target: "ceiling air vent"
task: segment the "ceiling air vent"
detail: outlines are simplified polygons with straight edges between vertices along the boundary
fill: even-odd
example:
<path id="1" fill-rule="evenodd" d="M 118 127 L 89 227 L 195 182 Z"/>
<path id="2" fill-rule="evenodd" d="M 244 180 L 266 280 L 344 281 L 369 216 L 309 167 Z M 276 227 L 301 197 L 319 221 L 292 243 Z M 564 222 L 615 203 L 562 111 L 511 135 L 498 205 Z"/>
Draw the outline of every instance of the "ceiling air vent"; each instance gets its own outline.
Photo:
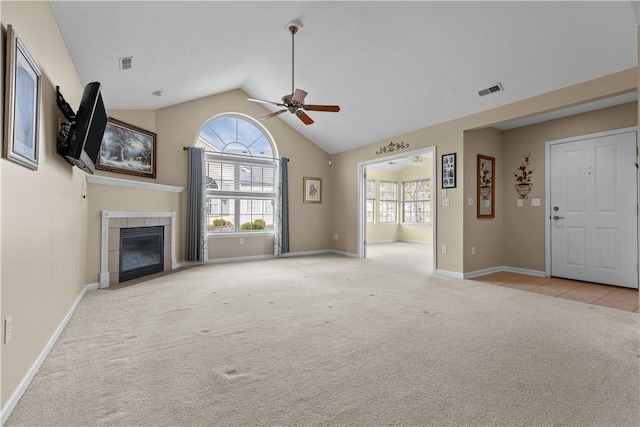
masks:
<path id="1" fill-rule="evenodd" d="M 125 57 L 119 58 L 120 68 L 122 70 L 127 70 L 132 68 L 132 61 L 133 57 L 132 56 L 130 57 Z"/>
<path id="2" fill-rule="evenodd" d="M 502 85 L 498 83 L 490 87 L 479 91 L 478 93 L 480 96 L 484 96 L 498 91 L 502 91 L 503 89 Z"/>

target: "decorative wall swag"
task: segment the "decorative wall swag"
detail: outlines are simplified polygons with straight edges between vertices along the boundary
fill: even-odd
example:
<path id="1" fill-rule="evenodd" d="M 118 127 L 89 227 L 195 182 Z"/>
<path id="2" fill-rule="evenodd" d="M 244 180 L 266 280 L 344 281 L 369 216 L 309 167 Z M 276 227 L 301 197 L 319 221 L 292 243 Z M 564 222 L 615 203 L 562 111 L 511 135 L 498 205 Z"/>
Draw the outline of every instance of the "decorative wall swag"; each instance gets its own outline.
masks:
<path id="1" fill-rule="evenodd" d="M 531 182 L 531 176 L 534 171 L 533 169 L 529 169 L 529 162 L 530 154 L 524 156 L 524 160 L 518 168 L 514 175 L 516 179 L 515 189 L 518 193 L 520 198 L 526 199 L 533 185 Z"/>
<path id="2" fill-rule="evenodd" d="M 376 155 L 380 155 L 385 153 L 389 153 L 403 149 L 409 148 L 409 144 L 404 143 L 406 142 L 397 143 L 391 142 L 386 146 L 380 147 L 380 148 L 377 152 L 376 150 Z"/>

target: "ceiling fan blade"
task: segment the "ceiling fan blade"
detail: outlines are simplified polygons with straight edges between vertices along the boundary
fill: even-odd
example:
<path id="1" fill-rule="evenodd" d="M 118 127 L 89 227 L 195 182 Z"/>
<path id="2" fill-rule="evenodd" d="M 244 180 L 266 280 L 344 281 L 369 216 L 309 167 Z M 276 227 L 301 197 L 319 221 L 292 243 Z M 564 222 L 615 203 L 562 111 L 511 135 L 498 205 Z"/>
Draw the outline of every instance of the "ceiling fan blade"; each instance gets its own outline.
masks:
<path id="1" fill-rule="evenodd" d="M 261 120 L 265 120 L 274 117 L 287 111 L 286 109 L 283 109 L 267 115 L 263 116 L 259 118 Z"/>
<path id="2" fill-rule="evenodd" d="M 313 111 L 334 112 L 338 112 L 340 111 L 340 107 L 336 105 L 304 105 L 302 106 L 304 110 Z"/>
<path id="3" fill-rule="evenodd" d="M 295 90 L 291 99 L 291 100 L 300 104 L 304 104 L 304 100 L 308 93 L 303 90 L 299 89 L 295 89 Z"/>
<path id="4" fill-rule="evenodd" d="M 309 116 L 302 110 L 297 110 L 295 114 L 299 117 L 301 121 L 302 121 L 307 125 L 314 123 L 310 116 Z"/>
<path id="5" fill-rule="evenodd" d="M 264 100 L 251 98 L 246 99 L 249 101 L 250 101 L 262 103 L 271 104 L 278 106 L 284 106 L 284 104 L 271 101 Z"/>

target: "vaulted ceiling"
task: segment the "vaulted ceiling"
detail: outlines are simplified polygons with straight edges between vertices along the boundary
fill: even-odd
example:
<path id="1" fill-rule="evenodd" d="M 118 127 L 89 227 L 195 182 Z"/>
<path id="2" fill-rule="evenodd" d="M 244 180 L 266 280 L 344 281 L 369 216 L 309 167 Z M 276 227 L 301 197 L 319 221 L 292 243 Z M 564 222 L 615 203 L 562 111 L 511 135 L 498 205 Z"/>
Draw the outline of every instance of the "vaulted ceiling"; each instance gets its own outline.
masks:
<path id="1" fill-rule="evenodd" d="M 389 1 L 281 1 L 193 1 L 49 1 L 83 84 L 100 81 L 107 109 L 155 109 L 239 88 L 251 97 L 276 101 L 291 91 L 291 36 L 285 27 L 294 18 L 303 24 L 295 39 L 295 86 L 308 92 L 307 103 L 341 105 L 340 113 L 308 112 L 316 122 L 308 127 L 288 112 L 270 120 L 283 120 L 331 154 L 335 153 L 637 66 L 637 30 L 639 21 L 637 2 L 624 1 L 548 2 L 526 1 L 473 2 Z M 500 82 L 505 90 L 482 97 L 477 92 Z M 119 58 L 132 57 L 132 69 L 121 71 Z M 151 95 L 156 90 L 165 91 L 162 97 Z M 613 103 L 636 99 L 631 95 Z"/>

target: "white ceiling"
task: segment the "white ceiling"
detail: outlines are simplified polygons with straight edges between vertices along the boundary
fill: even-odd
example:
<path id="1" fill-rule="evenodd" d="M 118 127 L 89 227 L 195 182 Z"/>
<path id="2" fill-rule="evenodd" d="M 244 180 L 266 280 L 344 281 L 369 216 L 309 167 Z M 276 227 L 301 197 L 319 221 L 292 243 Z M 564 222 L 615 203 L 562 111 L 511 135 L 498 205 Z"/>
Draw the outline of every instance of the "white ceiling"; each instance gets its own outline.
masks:
<path id="1" fill-rule="evenodd" d="M 346 150 L 636 66 L 637 62 L 637 2 L 626 1 L 546 2 L 524 1 L 475 2 L 289 1 L 281 2 L 165 1 L 49 1 L 83 84 L 100 81 L 107 109 L 155 109 L 241 87 L 250 97 L 277 101 L 291 90 L 291 36 L 285 28 L 290 20 L 299 19 L 304 26 L 296 36 L 296 87 L 308 91 L 307 104 L 340 104 L 341 113 L 309 112 L 316 123 L 306 127 L 297 117 L 285 113 L 272 120 L 283 120 L 332 155 Z M 505 91 L 480 98 L 478 91 L 500 82 Z M 133 56 L 133 69 L 120 72 L 118 58 Z M 151 95 L 155 90 L 166 91 L 162 98 Z"/>

